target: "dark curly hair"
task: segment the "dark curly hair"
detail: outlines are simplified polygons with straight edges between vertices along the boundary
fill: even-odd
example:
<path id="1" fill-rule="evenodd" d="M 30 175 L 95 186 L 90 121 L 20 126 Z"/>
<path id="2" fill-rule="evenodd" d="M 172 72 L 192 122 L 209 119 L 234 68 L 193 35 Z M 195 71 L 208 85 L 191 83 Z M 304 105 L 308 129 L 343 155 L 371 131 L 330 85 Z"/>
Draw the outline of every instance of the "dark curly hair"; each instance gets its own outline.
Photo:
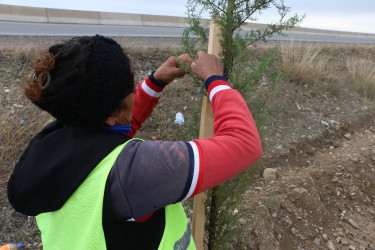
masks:
<path id="1" fill-rule="evenodd" d="M 50 47 L 48 51 L 43 52 L 34 58 L 34 72 L 28 81 L 25 90 L 26 96 L 35 104 L 48 112 L 66 125 L 88 127 L 98 127 L 103 125 L 105 121 L 114 111 L 120 107 L 121 100 L 134 91 L 134 76 L 132 72 L 129 59 L 125 54 L 119 44 L 112 39 L 97 35 L 92 37 L 76 37 L 64 43 L 54 45 Z"/>

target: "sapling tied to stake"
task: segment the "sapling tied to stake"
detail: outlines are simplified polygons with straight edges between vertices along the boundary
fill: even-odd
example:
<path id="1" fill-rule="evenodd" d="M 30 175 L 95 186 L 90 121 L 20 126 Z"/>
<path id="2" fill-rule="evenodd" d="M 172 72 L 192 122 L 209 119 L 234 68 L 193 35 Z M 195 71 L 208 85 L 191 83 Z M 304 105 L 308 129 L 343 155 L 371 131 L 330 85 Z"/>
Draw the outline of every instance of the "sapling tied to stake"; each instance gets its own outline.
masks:
<path id="1" fill-rule="evenodd" d="M 182 42 L 187 53 L 193 56 L 200 50 L 205 50 L 208 42 L 208 27 L 202 24 L 200 17 L 204 13 L 209 13 L 212 21 L 219 25 L 221 33 L 218 37 L 222 50 L 220 54 L 225 69 L 224 74 L 229 80 L 231 86 L 239 91 L 244 97 L 261 99 L 255 101 L 257 110 L 252 110 L 255 121 L 259 125 L 258 117 L 262 117 L 263 107 L 266 99 L 264 94 L 247 96 L 247 94 L 253 92 L 261 77 L 268 77 L 274 85 L 281 75 L 280 71 L 271 70 L 271 65 L 278 57 L 277 49 L 272 52 L 258 64 L 250 65 L 250 56 L 247 47 L 256 46 L 259 41 L 265 42 L 275 34 L 284 35 L 282 32 L 298 25 L 303 20 L 304 16 L 295 15 L 289 16 L 290 8 L 285 5 L 283 0 L 187 0 L 187 11 L 189 27 L 185 29 L 182 38 Z M 238 223 L 233 222 L 243 214 L 239 212 L 233 213 L 237 207 L 241 207 L 241 192 L 246 189 L 249 178 L 241 175 L 209 191 L 206 203 L 208 217 L 206 219 L 207 245 L 208 249 L 222 249 L 228 246 L 229 240 L 241 230 Z M 276 10 L 278 14 L 278 20 L 260 28 L 253 28 L 246 32 L 241 28 L 249 22 L 256 22 L 259 16 L 268 11 Z"/>

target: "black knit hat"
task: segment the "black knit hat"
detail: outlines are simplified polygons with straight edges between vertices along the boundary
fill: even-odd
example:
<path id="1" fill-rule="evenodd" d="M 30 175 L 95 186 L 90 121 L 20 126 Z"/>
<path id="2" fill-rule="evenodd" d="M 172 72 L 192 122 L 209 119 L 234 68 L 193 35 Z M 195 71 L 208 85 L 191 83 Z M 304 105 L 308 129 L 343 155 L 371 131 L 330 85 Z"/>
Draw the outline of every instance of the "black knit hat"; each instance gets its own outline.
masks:
<path id="1" fill-rule="evenodd" d="M 72 126 L 91 127 L 97 127 L 102 126 L 107 118 L 120 106 L 121 100 L 134 91 L 134 76 L 131 70 L 130 63 L 128 58 L 123 51 L 120 45 L 112 39 L 97 35 L 90 39 L 92 42 L 84 71 L 79 78 L 74 79 L 70 82 L 64 83 L 64 87 L 53 93 L 45 95 L 42 101 L 33 103 L 48 112 L 64 124 Z M 59 65 L 58 59 L 56 62 L 55 67 L 51 72 L 51 81 L 47 89 L 47 93 L 49 88 L 53 88 L 54 82 L 54 75 L 63 70 Z"/>

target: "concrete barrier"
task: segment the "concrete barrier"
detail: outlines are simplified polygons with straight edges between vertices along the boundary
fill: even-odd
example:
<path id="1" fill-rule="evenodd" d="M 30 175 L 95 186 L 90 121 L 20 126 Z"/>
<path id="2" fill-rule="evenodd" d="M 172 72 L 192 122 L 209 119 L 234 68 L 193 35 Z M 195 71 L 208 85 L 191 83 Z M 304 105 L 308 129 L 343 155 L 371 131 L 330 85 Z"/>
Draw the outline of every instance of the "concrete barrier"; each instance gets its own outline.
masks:
<path id="1" fill-rule="evenodd" d="M 87 11 L 65 10 L 45 8 L 26 7 L 5 5 L 0 4 L 0 21 L 7 21 L 33 22 L 50 23 L 64 23 L 87 24 L 118 25 L 150 26 L 165 27 L 188 27 L 187 19 L 183 17 L 163 16 L 136 14 L 117 13 L 101 12 Z M 319 35 L 342 36 L 365 37 L 375 37 L 375 34 L 368 33 L 346 32 L 317 29 L 303 28 L 294 28 L 287 32 L 295 33 L 293 32 L 299 33 Z M 263 28 L 267 26 L 263 24 L 249 23 L 243 26 L 244 31 L 259 28 Z M 201 19 L 201 24 L 209 24 L 210 20 L 206 19 Z"/>
<path id="2" fill-rule="evenodd" d="M 9 21 L 14 21 L 35 22 L 48 22 L 46 10 L 45 8 L 19 7 L 21 6 L 0 5 L 0 20 Z"/>
<path id="3" fill-rule="evenodd" d="M 176 27 L 178 23 L 178 17 L 169 16 L 165 16 L 147 15 L 142 15 L 143 25 L 148 26 L 157 26 L 172 27 Z"/>
<path id="4" fill-rule="evenodd" d="M 352 32 L 340 31 L 325 30 L 321 29 L 307 28 L 298 27 L 290 29 L 286 32 L 289 33 L 299 33 L 315 35 L 323 35 L 336 36 L 357 37 L 375 37 L 375 34 L 367 33 Z M 243 26 L 243 30 L 248 31 L 254 29 L 265 28 L 269 27 L 265 24 L 248 23 Z"/>
<path id="5" fill-rule="evenodd" d="M 85 11 L 62 10 L 55 9 L 46 9 L 46 13 L 48 21 L 48 22 L 53 23 L 67 23 L 86 24 L 100 24 L 100 16 L 99 12 Z"/>
<path id="6" fill-rule="evenodd" d="M 183 17 L 178 17 L 177 22 L 177 27 L 181 27 L 184 28 L 189 27 L 189 25 L 187 21 L 187 18 Z"/>
<path id="7" fill-rule="evenodd" d="M 143 24 L 142 15 L 133 14 L 117 13 L 100 12 L 100 24 L 107 25 L 133 25 L 142 26 Z"/>

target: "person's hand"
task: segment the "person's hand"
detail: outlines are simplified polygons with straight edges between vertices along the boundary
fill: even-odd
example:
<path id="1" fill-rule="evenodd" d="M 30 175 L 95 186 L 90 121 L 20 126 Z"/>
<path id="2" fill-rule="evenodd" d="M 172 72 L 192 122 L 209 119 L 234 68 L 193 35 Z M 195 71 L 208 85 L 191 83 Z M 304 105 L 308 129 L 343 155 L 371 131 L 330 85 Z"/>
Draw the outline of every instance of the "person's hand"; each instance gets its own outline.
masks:
<path id="1" fill-rule="evenodd" d="M 206 81 L 210 76 L 214 75 L 218 75 L 222 76 L 223 75 L 224 67 L 222 62 L 214 55 L 205 53 L 206 52 L 200 51 L 197 54 L 196 60 L 190 66 L 192 73 L 194 73 L 199 80 Z"/>
<path id="2" fill-rule="evenodd" d="M 188 54 L 184 54 L 177 57 L 171 56 L 171 57 L 167 59 L 167 61 L 162 64 L 154 73 L 153 75 L 155 79 L 159 81 L 167 84 L 174 80 L 177 77 L 183 76 L 184 74 L 188 73 L 180 64 L 186 65 L 186 69 L 189 69 L 190 65 L 192 62 L 192 60 Z"/>

